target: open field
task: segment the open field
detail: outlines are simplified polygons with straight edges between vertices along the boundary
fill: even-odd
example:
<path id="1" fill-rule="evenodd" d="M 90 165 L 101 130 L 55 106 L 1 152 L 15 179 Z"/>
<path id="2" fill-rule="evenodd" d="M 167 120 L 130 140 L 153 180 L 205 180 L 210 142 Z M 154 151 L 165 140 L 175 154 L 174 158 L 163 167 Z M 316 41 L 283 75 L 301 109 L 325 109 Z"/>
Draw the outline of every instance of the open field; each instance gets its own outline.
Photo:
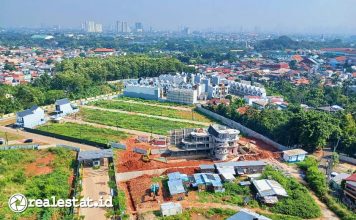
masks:
<path id="1" fill-rule="evenodd" d="M 152 100 L 148 100 L 137 98 L 133 98 L 121 96 L 121 97 L 116 98 L 115 100 L 132 101 L 144 103 L 157 104 L 157 105 L 174 106 L 191 107 L 193 107 L 193 105 L 190 105 L 178 103 L 168 102 L 164 102 Z"/>
<path id="2" fill-rule="evenodd" d="M 97 128 L 92 126 L 72 123 L 52 123 L 44 125 L 37 129 L 40 130 L 53 133 L 76 138 L 83 139 L 100 143 L 106 144 L 111 141 L 119 142 L 119 141 L 128 137 L 126 133 L 120 131 L 116 131 L 111 129 L 101 128 Z"/>
<path id="3" fill-rule="evenodd" d="M 117 109 L 130 112 L 135 112 L 147 114 L 151 115 L 155 115 L 173 118 L 183 119 L 195 121 L 206 122 L 211 122 L 211 120 L 205 116 L 197 112 L 192 109 L 190 111 L 173 109 L 162 106 L 157 105 L 157 106 L 148 105 L 145 103 L 140 103 L 122 102 L 116 101 L 100 100 L 102 101 L 97 101 L 90 104 L 98 107 L 112 109 Z"/>
<path id="4" fill-rule="evenodd" d="M 112 126 L 147 132 L 151 132 L 155 134 L 167 135 L 170 130 L 182 128 L 190 128 L 199 127 L 198 125 L 184 122 L 174 122 L 166 120 L 154 118 L 144 117 L 146 116 L 133 115 L 116 112 L 103 111 L 99 110 L 88 109 L 82 108 L 80 112 L 80 117 L 85 121 Z"/>
<path id="5" fill-rule="evenodd" d="M 50 199 L 53 196 L 64 199 L 68 198 L 70 192 L 73 175 L 73 164 L 75 160 L 75 153 L 71 151 L 61 148 L 51 148 L 44 150 L 16 150 L 0 151 L 0 207 L 0 219 L 54 219 L 62 219 L 66 210 L 57 208 L 29 208 L 21 213 L 15 213 L 10 210 L 7 203 L 10 196 L 16 193 L 20 193 L 31 199 L 40 198 L 46 198 Z"/>

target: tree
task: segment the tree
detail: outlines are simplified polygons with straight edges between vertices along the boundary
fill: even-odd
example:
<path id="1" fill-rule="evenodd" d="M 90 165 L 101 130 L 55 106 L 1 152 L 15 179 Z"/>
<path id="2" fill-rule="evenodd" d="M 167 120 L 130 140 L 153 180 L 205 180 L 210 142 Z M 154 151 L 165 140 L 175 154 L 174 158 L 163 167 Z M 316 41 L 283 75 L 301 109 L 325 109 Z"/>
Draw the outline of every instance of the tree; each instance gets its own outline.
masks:
<path id="1" fill-rule="evenodd" d="M 13 65 L 9 63 L 5 63 L 4 68 L 4 70 L 15 71 L 16 69 L 17 68 Z"/>

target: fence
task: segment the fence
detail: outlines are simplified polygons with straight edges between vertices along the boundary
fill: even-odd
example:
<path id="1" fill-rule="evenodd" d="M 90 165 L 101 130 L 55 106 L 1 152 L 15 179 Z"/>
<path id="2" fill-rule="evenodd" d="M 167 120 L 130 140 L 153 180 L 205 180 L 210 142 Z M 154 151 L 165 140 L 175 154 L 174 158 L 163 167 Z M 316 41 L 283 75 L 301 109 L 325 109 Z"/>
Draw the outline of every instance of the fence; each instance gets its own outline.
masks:
<path id="1" fill-rule="evenodd" d="M 45 131 L 34 129 L 28 128 L 24 128 L 25 131 L 33 133 L 42 135 L 51 137 L 68 141 L 78 143 L 84 144 L 100 148 L 108 148 L 107 144 L 100 143 L 77 138 L 66 136 L 58 134 L 52 133 Z"/>
<path id="2" fill-rule="evenodd" d="M 113 148 L 126 150 L 127 149 L 126 145 L 118 143 L 110 143 L 111 147 Z"/>
<path id="3" fill-rule="evenodd" d="M 171 152 L 167 149 L 152 149 L 151 152 L 152 155 L 161 154 L 167 154 Z"/>
<path id="4" fill-rule="evenodd" d="M 80 150 L 80 148 L 67 145 L 61 144 L 57 144 L 56 147 L 60 147 L 68 149 L 74 151 L 79 152 Z"/>
<path id="5" fill-rule="evenodd" d="M 38 150 L 39 146 L 38 144 L 34 144 L 30 145 L 18 145 L 8 146 L 4 146 L 0 147 L 0 150 L 8 150 L 23 149 L 27 149 Z"/>
<path id="6" fill-rule="evenodd" d="M 285 150 L 289 149 L 289 148 L 278 143 L 244 126 L 232 120 L 222 116 L 209 110 L 204 108 L 201 106 L 197 106 L 197 110 L 206 115 L 212 118 L 221 122 L 226 125 L 235 129 L 237 129 L 248 136 L 258 139 L 270 145 L 271 145 L 280 150 Z"/>

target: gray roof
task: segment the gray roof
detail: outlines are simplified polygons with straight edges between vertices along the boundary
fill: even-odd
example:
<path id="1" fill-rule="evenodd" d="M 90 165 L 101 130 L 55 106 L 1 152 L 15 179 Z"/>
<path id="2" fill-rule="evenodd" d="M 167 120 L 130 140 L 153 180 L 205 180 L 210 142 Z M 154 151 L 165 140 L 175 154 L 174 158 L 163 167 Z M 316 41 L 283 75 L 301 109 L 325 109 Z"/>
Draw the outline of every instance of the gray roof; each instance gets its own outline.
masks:
<path id="1" fill-rule="evenodd" d="M 184 193 L 185 193 L 185 191 L 182 180 L 170 180 L 169 179 L 168 184 L 169 191 L 172 196 L 177 194 Z"/>
<path id="2" fill-rule="evenodd" d="M 20 117 L 25 117 L 25 116 L 33 114 L 33 110 L 34 111 L 38 108 L 40 108 L 36 105 L 33 106 L 29 109 L 23 110 L 25 111 L 17 112 L 17 116 Z"/>
<path id="3" fill-rule="evenodd" d="M 229 220 L 271 220 L 271 219 L 266 217 L 262 215 L 260 215 L 247 209 L 241 209 L 239 212 L 232 216 L 226 219 Z"/>
<path id="4" fill-rule="evenodd" d="M 60 105 L 69 104 L 70 102 L 67 98 L 63 98 L 63 99 L 56 100 L 55 105 Z"/>
<path id="5" fill-rule="evenodd" d="M 349 177 L 350 176 L 352 175 L 350 174 L 344 173 L 340 173 L 342 174 L 339 174 L 332 178 L 332 182 L 333 181 L 338 184 L 341 184 L 342 180 L 343 180 Z"/>
<path id="6" fill-rule="evenodd" d="M 261 161 L 238 161 L 236 162 L 228 162 L 216 163 L 215 166 L 218 167 L 225 167 L 230 166 L 234 167 L 247 166 L 265 166 L 266 164 L 265 162 Z"/>
<path id="7" fill-rule="evenodd" d="M 17 112 L 17 116 L 20 117 L 25 117 L 25 116 L 33 114 L 33 111 L 30 109 L 26 109 L 26 110 L 19 112 Z"/>
<path id="8" fill-rule="evenodd" d="M 89 160 L 95 159 L 108 158 L 113 157 L 113 154 L 112 149 L 103 149 L 105 150 L 91 151 L 80 151 L 78 157 L 78 161 Z"/>
<path id="9" fill-rule="evenodd" d="M 203 164 L 199 166 L 201 170 L 202 169 L 215 169 L 215 166 L 212 164 L 208 165 L 210 164 L 206 165 L 208 164 Z"/>

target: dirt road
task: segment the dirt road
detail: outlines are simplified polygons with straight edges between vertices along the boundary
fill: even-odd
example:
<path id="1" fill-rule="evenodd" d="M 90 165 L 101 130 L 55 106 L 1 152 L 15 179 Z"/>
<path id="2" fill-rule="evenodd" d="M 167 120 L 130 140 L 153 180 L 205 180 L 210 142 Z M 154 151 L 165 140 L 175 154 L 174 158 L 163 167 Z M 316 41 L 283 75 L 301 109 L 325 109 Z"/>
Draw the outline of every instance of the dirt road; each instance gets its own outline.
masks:
<path id="1" fill-rule="evenodd" d="M 109 199 L 111 197 L 110 193 L 110 189 L 108 185 L 109 180 L 108 171 L 108 164 L 106 159 L 105 164 L 98 169 L 94 169 L 91 167 L 84 168 L 83 171 L 82 187 L 83 187 L 82 195 L 84 199 L 89 198 L 94 201 L 98 201 L 102 195 L 103 200 Z M 79 212 L 82 217 L 83 215 L 85 220 L 89 220 L 93 219 L 98 220 L 106 220 L 105 214 L 107 213 L 106 208 L 101 208 L 95 207 L 97 208 L 81 208 Z"/>
<path id="2" fill-rule="evenodd" d="M 152 118 L 162 119 L 164 120 L 182 122 L 194 124 L 206 126 L 208 126 L 212 123 L 205 122 L 201 122 L 189 120 L 182 119 L 172 118 L 161 116 L 150 115 L 141 113 L 131 112 L 124 111 L 115 109 L 110 109 L 102 108 L 94 106 L 81 106 L 84 108 L 99 110 L 111 112 L 115 112 L 120 113 L 131 115 L 137 115 Z"/>

